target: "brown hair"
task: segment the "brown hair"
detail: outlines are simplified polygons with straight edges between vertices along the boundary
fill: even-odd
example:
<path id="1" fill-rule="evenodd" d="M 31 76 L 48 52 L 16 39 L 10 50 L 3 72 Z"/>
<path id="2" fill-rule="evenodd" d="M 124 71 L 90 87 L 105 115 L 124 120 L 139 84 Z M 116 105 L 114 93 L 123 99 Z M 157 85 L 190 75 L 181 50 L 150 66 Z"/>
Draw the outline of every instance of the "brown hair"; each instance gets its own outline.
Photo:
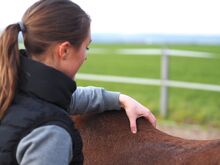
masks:
<path id="1" fill-rule="evenodd" d="M 0 38 L 0 118 L 2 117 L 12 101 L 14 96 L 18 77 L 19 61 L 18 38 L 18 34 L 21 29 L 24 40 L 24 45 L 29 55 L 34 54 L 39 55 L 45 52 L 53 43 L 57 43 L 67 41 L 71 43 L 74 47 L 79 48 L 84 40 L 88 35 L 89 30 L 90 26 L 90 19 L 88 15 L 76 4 L 69 0 L 39 0 L 28 9 L 23 16 L 22 21 L 24 28 L 20 29 L 19 24 L 13 24 L 8 26 L 2 34 Z"/>

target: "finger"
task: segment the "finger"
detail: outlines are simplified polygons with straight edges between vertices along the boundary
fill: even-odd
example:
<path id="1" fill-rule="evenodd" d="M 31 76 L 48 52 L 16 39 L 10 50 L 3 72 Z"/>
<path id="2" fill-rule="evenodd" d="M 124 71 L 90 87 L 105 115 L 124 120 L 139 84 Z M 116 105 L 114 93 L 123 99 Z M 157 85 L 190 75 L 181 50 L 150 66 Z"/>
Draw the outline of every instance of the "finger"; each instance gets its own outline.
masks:
<path id="1" fill-rule="evenodd" d="M 155 117 L 151 112 L 150 117 L 151 115 L 150 120 L 150 121 L 155 128 L 156 128 L 156 118 Z"/>
<path id="2" fill-rule="evenodd" d="M 148 119 L 151 124 L 155 127 L 156 127 L 156 119 L 152 113 L 150 112 L 148 113 L 146 114 L 148 115 L 143 116 L 147 119 Z"/>
<path id="3" fill-rule="evenodd" d="M 131 132 L 135 134 L 137 132 L 136 119 L 129 119 L 130 123 L 130 126 Z"/>

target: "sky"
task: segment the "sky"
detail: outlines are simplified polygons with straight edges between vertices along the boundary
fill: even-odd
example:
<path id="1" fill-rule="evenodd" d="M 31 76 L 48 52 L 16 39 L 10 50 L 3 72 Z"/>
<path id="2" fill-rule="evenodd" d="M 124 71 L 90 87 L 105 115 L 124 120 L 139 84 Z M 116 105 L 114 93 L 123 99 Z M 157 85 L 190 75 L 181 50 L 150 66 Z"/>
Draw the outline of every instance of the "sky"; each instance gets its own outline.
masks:
<path id="1" fill-rule="evenodd" d="M 219 20 L 220 12 L 219 8 L 220 4 L 220 0 L 74 0 L 74 2 L 81 6 L 90 16 L 92 20 L 91 29 L 93 33 L 109 33 L 132 34 L 146 33 L 147 34 L 184 34 L 220 35 L 220 22 Z M 0 0 L 0 29 L 4 29 L 9 24 L 20 21 L 23 14 L 28 7 L 37 0 Z"/>

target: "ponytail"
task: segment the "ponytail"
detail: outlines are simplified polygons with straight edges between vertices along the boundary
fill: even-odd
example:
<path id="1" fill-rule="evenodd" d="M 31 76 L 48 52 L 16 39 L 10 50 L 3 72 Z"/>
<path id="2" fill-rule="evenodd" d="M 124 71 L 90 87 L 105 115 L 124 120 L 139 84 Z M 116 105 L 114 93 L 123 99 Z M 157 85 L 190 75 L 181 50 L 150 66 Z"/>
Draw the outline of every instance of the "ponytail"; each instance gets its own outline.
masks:
<path id="1" fill-rule="evenodd" d="M 9 25 L 1 35 L 0 38 L 0 119 L 1 119 L 10 105 L 13 99 L 15 94 L 15 90 L 17 82 L 18 76 L 19 59 L 18 40 L 18 34 L 20 30 L 19 25 L 17 24 L 11 24 L 13 25 Z"/>

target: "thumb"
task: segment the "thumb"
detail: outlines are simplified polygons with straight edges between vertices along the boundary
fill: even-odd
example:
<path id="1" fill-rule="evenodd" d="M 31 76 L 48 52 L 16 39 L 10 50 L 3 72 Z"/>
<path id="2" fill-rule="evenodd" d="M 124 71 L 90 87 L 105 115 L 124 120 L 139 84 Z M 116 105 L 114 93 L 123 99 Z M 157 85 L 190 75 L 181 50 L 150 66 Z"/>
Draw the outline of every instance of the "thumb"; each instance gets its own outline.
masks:
<path id="1" fill-rule="evenodd" d="M 135 134 L 137 132 L 136 119 L 135 118 L 133 119 L 129 119 L 130 123 L 130 126 L 131 132 Z"/>

